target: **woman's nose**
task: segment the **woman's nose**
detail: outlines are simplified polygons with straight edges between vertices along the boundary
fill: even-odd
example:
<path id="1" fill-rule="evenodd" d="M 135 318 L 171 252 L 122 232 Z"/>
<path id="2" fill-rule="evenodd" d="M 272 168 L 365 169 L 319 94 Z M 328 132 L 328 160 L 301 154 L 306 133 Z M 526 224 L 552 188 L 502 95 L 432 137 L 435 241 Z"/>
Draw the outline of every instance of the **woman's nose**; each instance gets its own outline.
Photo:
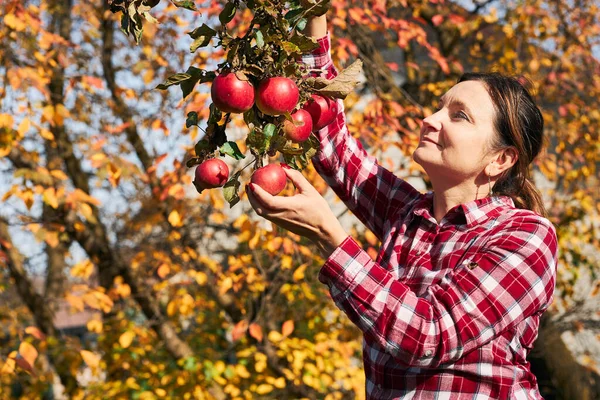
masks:
<path id="1" fill-rule="evenodd" d="M 423 120 L 423 128 L 425 128 L 429 127 L 434 129 L 437 130 L 441 129 L 441 124 L 440 115 L 439 111 L 433 114 L 432 114 L 424 119 Z"/>

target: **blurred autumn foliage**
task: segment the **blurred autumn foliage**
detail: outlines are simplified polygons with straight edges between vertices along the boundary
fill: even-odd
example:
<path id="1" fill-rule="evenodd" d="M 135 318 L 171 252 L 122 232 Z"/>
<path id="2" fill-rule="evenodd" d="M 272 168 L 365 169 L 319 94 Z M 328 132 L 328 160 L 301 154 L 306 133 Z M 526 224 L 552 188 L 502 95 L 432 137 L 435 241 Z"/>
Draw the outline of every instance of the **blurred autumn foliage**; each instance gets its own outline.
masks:
<path id="1" fill-rule="evenodd" d="M 194 40 L 187 33 L 204 24 L 220 28 L 219 15 L 229 2 L 227 26 L 231 35 L 247 33 L 252 16 L 242 1 L 113 1 L 141 12 L 123 24 L 119 13 L 110 12 L 108 1 L 5 0 L 0 3 L 0 162 L 2 199 L 0 217 L 0 397 L 47 398 L 61 383 L 64 397 L 76 399 L 132 398 L 337 399 L 364 398 L 360 334 L 337 309 L 315 277 L 323 261 L 310 243 L 255 218 L 244 198 L 231 210 L 218 189 L 197 193 L 192 184 L 192 171 L 185 166 L 203 132 L 199 126 L 185 127 L 188 113 L 197 112 L 199 122 L 209 119 L 209 83 L 198 84 L 183 101 L 179 89 L 155 90 L 167 78 L 192 66 L 213 71 L 225 54 L 209 44 L 189 52 Z M 528 76 L 544 113 L 549 148 L 535 164 L 535 175 L 560 235 L 560 262 L 554 312 L 571 309 L 578 299 L 574 287 L 580 276 L 599 273 L 600 216 L 598 170 L 600 155 L 600 9 L 594 0 L 460 1 L 439 0 L 353 1 L 332 0 L 328 15 L 334 61 L 341 70 L 358 57 L 364 62 L 365 82 L 345 99 L 351 132 L 401 178 L 419 178 L 422 172 L 407 158 L 390 154 L 410 155 L 416 145 L 420 120 L 434 111 L 436 99 L 455 82 L 464 70 L 495 70 Z M 246 151 L 243 121 L 233 119 L 228 127 L 242 152 Z M 357 229 L 354 233 L 371 253 L 378 245 L 372 234 Z M 310 167 L 305 172 L 323 194 L 328 189 Z M 588 368 L 599 371 L 591 357 Z"/>

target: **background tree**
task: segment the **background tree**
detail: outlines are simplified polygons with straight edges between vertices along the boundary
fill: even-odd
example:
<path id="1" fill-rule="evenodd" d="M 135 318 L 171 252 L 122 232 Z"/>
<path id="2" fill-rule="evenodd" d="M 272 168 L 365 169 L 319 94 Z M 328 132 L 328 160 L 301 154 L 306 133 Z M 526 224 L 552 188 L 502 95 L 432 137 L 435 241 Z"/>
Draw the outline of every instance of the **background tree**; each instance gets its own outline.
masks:
<path id="1" fill-rule="evenodd" d="M 76 2 L 71 0 L 7 1 L 0 3 L 0 161 L 3 194 L 0 227 L 0 393 L 38 398 L 60 384 L 69 398 L 363 398 L 360 334 L 333 304 L 315 276 L 322 261 L 308 241 L 253 218 L 246 200 L 230 209 L 219 189 L 196 193 L 186 161 L 196 155 L 195 145 L 205 137 L 210 117 L 208 83 L 180 82 L 179 89 L 155 90 L 158 85 L 192 67 L 212 72 L 227 54 L 191 31 L 204 25 L 218 31 L 224 21 L 231 37 L 257 33 L 251 25 L 253 14 L 243 1 L 112 1 L 113 11 L 105 1 Z M 585 276 L 596 277 L 600 231 L 598 170 L 599 94 L 598 68 L 599 10 L 594 1 L 381 1 L 351 1 L 311 2 L 328 6 L 335 64 L 342 70 L 358 57 L 363 61 L 365 82 L 345 99 L 351 132 L 400 177 L 419 179 L 422 171 L 407 157 L 417 144 L 419 122 L 434 110 L 436 99 L 454 83 L 463 70 L 496 70 L 529 76 L 544 113 L 549 141 L 548 152 L 537 161 L 534 171 L 559 232 L 561 250 L 556 300 L 540 331 L 539 350 L 557 386 L 565 399 L 598 394 L 595 353 L 571 365 L 588 367 L 573 382 L 552 367 L 556 349 L 545 347 L 573 321 L 581 331 L 594 317 L 578 314 L 585 299 L 597 295 L 592 284 L 587 292 L 574 289 Z M 84 340 L 67 335 L 55 317 L 65 305 L 74 310 L 97 310 L 100 314 L 87 321 Z M 226 126 L 228 137 L 247 155 L 245 122 L 236 116 Z M 372 253 L 377 244 L 371 233 L 358 230 L 354 233 Z M 310 166 L 304 172 L 324 194 L 327 188 Z M 89 369 L 95 378 L 86 384 L 77 376 Z M 226 158 L 237 171 L 249 161 Z M 282 2 L 267 0 L 253 3 L 273 7 Z M 198 125 L 185 122 L 196 112 Z M 249 170 L 243 170 L 239 180 L 248 179 Z"/>

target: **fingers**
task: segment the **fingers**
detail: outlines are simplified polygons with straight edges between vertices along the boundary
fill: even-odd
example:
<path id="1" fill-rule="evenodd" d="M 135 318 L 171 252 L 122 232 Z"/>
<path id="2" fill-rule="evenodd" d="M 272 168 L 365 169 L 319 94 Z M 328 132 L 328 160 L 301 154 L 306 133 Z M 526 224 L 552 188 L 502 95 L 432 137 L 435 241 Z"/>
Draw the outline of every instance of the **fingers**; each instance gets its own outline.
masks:
<path id="1" fill-rule="evenodd" d="M 304 192 L 316 191 L 312 185 L 304 176 L 301 172 L 290 167 L 286 165 L 282 164 L 283 169 L 288 178 L 301 193 Z"/>

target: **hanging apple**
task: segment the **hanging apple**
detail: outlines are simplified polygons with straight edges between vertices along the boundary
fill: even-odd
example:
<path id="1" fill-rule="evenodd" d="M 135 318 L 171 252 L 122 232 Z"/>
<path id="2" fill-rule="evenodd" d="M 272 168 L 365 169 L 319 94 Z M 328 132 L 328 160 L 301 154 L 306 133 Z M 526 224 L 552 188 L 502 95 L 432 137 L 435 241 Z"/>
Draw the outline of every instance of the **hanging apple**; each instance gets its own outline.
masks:
<path id="1" fill-rule="evenodd" d="M 229 177 L 229 168 L 225 162 L 217 158 L 213 158 L 205 161 L 196 168 L 195 173 L 195 179 L 194 184 L 199 191 L 223 186 L 227 181 Z"/>
<path id="2" fill-rule="evenodd" d="M 299 98 L 299 89 L 295 82 L 291 79 L 279 76 L 264 79 L 259 83 L 256 95 L 256 104 L 259 110 L 264 114 L 272 116 L 281 115 L 287 113 L 291 113 L 297 105 Z"/>
<path id="3" fill-rule="evenodd" d="M 311 116 L 309 112 L 303 109 L 301 109 L 291 114 L 292 121 L 286 120 L 284 121 L 282 129 L 287 138 L 295 142 L 302 142 L 307 140 L 310 136 L 313 129 L 313 121 Z"/>
<path id="4" fill-rule="evenodd" d="M 241 80 L 233 73 L 229 72 L 224 74 L 218 75 L 214 80 L 211 89 L 211 97 L 213 102 L 219 110 L 225 113 L 242 113 L 247 111 L 253 106 L 255 97 L 253 85 L 248 81 Z"/>

